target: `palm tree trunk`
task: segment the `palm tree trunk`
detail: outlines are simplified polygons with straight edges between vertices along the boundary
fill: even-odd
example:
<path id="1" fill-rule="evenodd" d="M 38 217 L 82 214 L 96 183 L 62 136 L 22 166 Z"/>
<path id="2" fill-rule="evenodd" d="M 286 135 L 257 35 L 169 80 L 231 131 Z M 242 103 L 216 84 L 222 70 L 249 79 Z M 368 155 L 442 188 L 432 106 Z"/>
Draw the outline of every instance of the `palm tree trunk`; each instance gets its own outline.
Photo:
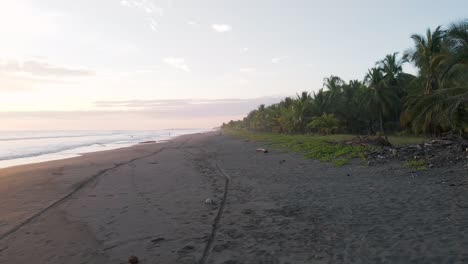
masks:
<path id="1" fill-rule="evenodd" d="M 382 111 L 380 111 L 379 116 L 380 128 L 382 135 L 384 135 L 384 131 L 383 120 L 383 116 Z"/>

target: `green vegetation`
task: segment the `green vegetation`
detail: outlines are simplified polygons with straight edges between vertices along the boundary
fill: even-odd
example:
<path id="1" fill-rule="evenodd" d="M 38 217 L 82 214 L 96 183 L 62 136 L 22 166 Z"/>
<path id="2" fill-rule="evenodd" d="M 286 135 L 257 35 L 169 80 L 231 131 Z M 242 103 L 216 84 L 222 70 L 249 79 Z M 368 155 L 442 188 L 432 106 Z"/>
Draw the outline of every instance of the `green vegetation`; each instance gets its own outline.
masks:
<path id="1" fill-rule="evenodd" d="M 265 143 L 270 148 L 285 151 L 291 151 L 302 154 L 306 158 L 310 158 L 317 159 L 324 162 L 331 162 L 336 166 L 342 166 L 348 163 L 349 159 L 354 158 L 366 159 L 365 153 L 368 148 L 361 146 L 353 146 L 341 144 L 344 141 L 353 139 L 354 135 L 347 135 L 343 134 L 335 135 L 292 134 L 284 134 L 264 132 L 254 132 L 236 129 L 224 129 L 224 132 L 231 135 Z M 421 143 L 423 139 L 414 137 L 393 136 L 388 139 L 395 145 L 411 143 Z"/>
<path id="2" fill-rule="evenodd" d="M 337 76 L 325 77 L 323 87 L 316 93 L 303 92 L 295 98 L 287 97 L 280 102 L 269 106 L 261 105 L 242 120 L 225 123 L 222 128 L 241 129 L 260 132 L 303 133 L 316 132 L 327 135 L 336 133 L 349 134 L 365 134 L 369 135 L 395 133 L 438 136 L 448 132 L 464 136 L 468 134 L 468 18 L 444 28 L 438 26 L 434 31 L 428 30 L 425 35 L 413 34 L 414 47 L 404 52 L 401 58 L 395 53 L 387 55 L 370 69 L 362 80 L 353 80 L 346 82 Z M 319 157 L 326 157 L 329 150 L 332 156 L 336 156 L 337 150 L 330 150 L 315 142 L 313 145 L 310 141 L 318 138 L 308 137 L 303 141 L 310 143 L 305 150 L 297 146 L 302 151 L 308 152 L 307 156 L 313 156 L 323 150 L 310 150 L 318 145 L 326 149 Z M 403 63 L 411 63 L 419 69 L 416 77 L 403 71 Z"/>
<path id="3" fill-rule="evenodd" d="M 302 154 L 306 158 L 312 158 L 327 162 L 332 162 L 337 166 L 342 166 L 347 164 L 349 158 L 363 158 L 365 148 L 360 146 L 349 146 L 341 144 L 337 144 L 338 142 L 350 139 L 354 136 L 348 135 L 336 135 L 322 136 L 290 134 L 268 133 L 251 132 L 243 130 L 226 129 L 225 132 L 232 135 L 258 141 L 264 142 L 270 148 L 285 151 L 291 151 Z"/>
<path id="4" fill-rule="evenodd" d="M 334 130 L 338 129 L 338 119 L 335 118 L 333 114 L 327 114 L 325 113 L 321 116 L 312 118 L 312 120 L 308 125 L 309 128 L 315 129 L 319 129 L 319 132 L 327 135 L 332 134 Z"/>
<path id="5" fill-rule="evenodd" d="M 413 159 L 411 160 L 410 160 L 405 163 L 407 167 L 413 168 L 419 171 L 426 170 L 425 164 L 426 166 L 426 161 L 422 159 Z"/>

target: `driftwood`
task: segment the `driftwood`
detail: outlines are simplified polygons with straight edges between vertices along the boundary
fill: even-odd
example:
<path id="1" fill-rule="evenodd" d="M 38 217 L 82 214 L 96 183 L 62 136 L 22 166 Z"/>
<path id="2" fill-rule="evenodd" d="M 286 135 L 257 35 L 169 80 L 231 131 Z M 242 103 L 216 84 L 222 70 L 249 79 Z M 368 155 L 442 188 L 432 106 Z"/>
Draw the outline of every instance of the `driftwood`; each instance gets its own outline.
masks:
<path id="1" fill-rule="evenodd" d="M 268 150 L 263 148 L 257 148 L 256 151 L 257 153 L 261 153 L 259 152 L 264 153 L 268 153 Z"/>

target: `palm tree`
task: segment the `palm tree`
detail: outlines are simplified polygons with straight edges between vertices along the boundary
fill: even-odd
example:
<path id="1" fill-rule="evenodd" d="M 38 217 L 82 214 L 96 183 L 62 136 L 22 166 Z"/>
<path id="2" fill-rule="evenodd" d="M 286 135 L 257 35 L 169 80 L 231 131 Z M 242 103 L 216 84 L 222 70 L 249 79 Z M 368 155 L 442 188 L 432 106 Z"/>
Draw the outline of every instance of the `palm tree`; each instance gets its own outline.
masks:
<path id="1" fill-rule="evenodd" d="M 444 33 L 445 38 L 440 51 L 436 59 L 439 65 L 439 69 L 444 69 L 440 75 L 440 89 L 432 93 L 421 96 L 410 96 L 406 101 L 406 105 L 409 114 L 412 120 L 412 128 L 416 133 L 425 132 L 438 133 L 445 130 L 455 130 L 463 133 L 468 126 L 467 114 L 468 92 L 468 20 L 463 21 L 450 25 Z"/>
<path id="2" fill-rule="evenodd" d="M 311 98 L 309 93 L 305 91 L 300 94 L 301 95 L 297 94 L 297 98 L 294 102 L 293 106 L 292 106 L 294 122 L 297 131 L 304 132 L 305 126 L 307 122 L 310 117 L 311 105 Z"/>
<path id="3" fill-rule="evenodd" d="M 412 122 L 413 131 L 417 134 L 421 132 L 427 133 L 431 132 L 433 135 L 437 135 L 442 131 L 453 130 L 460 133 L 466 133 L 467 131 L 465 131 L 468 126 L 468 107 L 468 87 L 464 87 L 450 88 L 437 90 L 430 94 L 429 95 L 409 97 L 406 103 Z"/>
<path id="4" fill-rule="evenodd" d="M 384 74 L 384 77 L 387 78 L 392 81 L 396 81 L 401 73 L 403 72 L 402 63 L 402 62 L 397 59 L 398 52 L 394 52 L 394 53 L 386 55 L 386 57 L 378 63 Z"/>
<path id="5" fill-rule="evenodd" d="M 342 91 L 342 87 L 345 83 L 341 78 L 337 76 L 331 75 L 330 77 L 326 78 L 324 78 L 323 87 L 327 89 L 326 92 L 327 104 L 330 110 L 334 112 L 336 111 L 335 106 L 340 104 L 338 103 Z"/>
<path id="6" fill-rule="evenodd" d="M 315 129 L 319 129 L 320 134 L 321 133 L 328 134 L 326 135 L 333 133 L 338 127 L 338 120 L 333 114 L 329 114 L 325 113 L 322 116 L 318 117 L 314 117 L 310 123 L 308 125 L 309 128 Z"/>
<path id="7" fill-rule="evenodd" d="M 313 92 L 312 103 L 312 114 L 315 116 L 320 116 L 327 111 L 327 100 L 326 93 L 323 89 L 319 89 L 319 90 L 317 93 Z"/>
<path id="8" fill-rule="evenodd" d="M 390 112 L 398 99 L 394 91 L 385 86 L 385 80 L 383 72 L 381 68 L 373 68 L 368 70 L 368 72 L 365 77 L 365 81 L 370 89 L 370 92 L 368 100 L 370 108 L 375 109 L 377 113 L 379 120 L 380 130 L 383 135 L 384 133 L 384 126 L 383 121 L 384 115 Z"/>
<path id="9" fill-rule="evenodd" d="M 414 49 L 406 51 L 404 55 L 404 60 L 414 62 L 420 71 L 420 77 L 424 79 L 425 83 L 425 89 L 424 94 L 430 94 L 433 90 L 437 90 L 440 86 L 440 75 L 442 58 L 439 56 L 442 50 L 442 45 L 445 33 L 439 25 L 434 31 L 428 29 L 425 36 L 417 34 L 413 34 L 411 37 L 415 45 Z"/>
<path id="10" fill-rule="evenodd" d="M 451 79 L 452 81 L 456 81 L 461 78 L 463 83 L 467 83 L 467 75 L 466 68 L 468 65 L 468 19 L 467 19 L 460 22 L 451 24 L 447 30 L 446 39 L 444 49 L 444 54 L 443 54 L 447 68 L 443 75 L 444 81 L 447 79 Z"/>

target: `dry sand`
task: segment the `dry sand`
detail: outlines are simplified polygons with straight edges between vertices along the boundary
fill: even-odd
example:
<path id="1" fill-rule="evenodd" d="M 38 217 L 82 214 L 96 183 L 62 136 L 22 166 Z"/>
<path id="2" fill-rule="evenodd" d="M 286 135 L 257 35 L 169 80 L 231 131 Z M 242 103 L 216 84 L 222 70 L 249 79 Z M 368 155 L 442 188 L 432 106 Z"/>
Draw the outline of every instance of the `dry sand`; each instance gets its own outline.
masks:
<path id="1" fill-rule="evenodd" d="M 126 263 L 130 255 L 137 255 L 142 263 L 195 263 L 201 259 L 206 263 L 468 263 L 468 174 L 463 164 L 448 168 L 415 173 L 397 163 L 368 168 L 358 163 L 340 168 L 313 160 L 305 160 L 296 155 L 271 151 L 267 154 L 254 152 L 259 144 L 212 133 L 181 136 L 174 141 L 158 144 L 145 144 L 129 148 L 89 154 L 77 158 L 16 167 L 0 170 L 0 263 Z M 213 200 L 214 204 L 204 203 L 206 198 Z M 231 178 L 226 189 L 226 175 Z"/>

